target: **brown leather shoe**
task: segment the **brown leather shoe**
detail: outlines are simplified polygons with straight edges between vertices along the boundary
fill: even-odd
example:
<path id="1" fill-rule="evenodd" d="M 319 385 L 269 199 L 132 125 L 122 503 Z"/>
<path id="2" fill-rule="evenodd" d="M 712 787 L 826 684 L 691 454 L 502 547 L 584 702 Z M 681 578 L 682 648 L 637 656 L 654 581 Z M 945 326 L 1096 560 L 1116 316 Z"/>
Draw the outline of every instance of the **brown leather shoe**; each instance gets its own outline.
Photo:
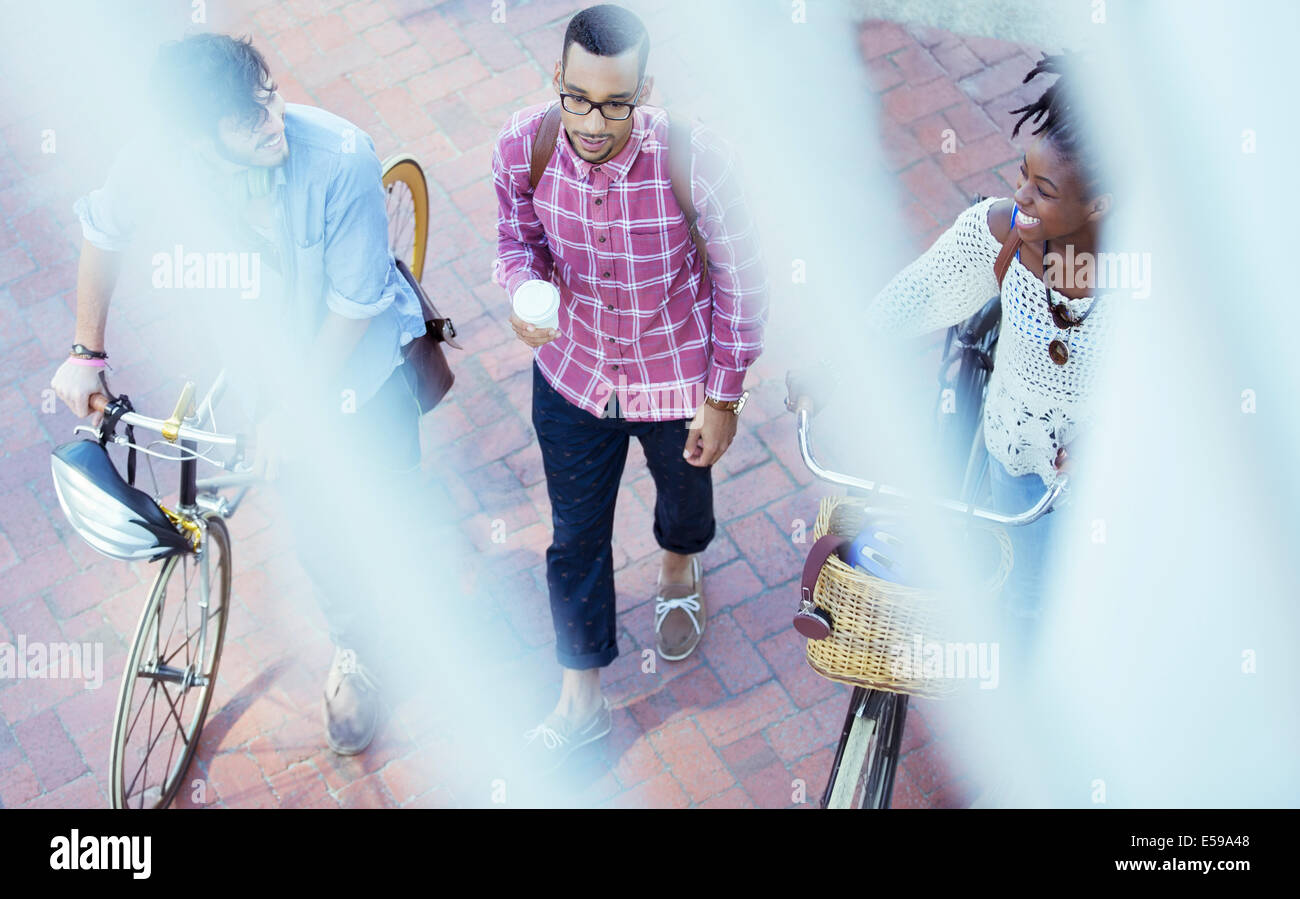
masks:
<path id="1" fill-rule="evenodd" d="M 691 558 L 691 567 L 693 583 L 689 585 L 659 585 L 655 599 L 655 629 L 658 654 L 664 659 L 673 661 L 685 659 L 691 654 L 702 638 L 707 620 L 707 612 L 702 587 L 702 571 L 698 555 Z"/>
<path id="2" fill-rule="evenodd" d="M 585 723 L 575 724 L 563 716 L 553 713 L 547 716 L 541 724 L 525 733 L 525 751 L 529 753 L 540 773 L 550 773 L 558 769 L 574 750 L 607 736 L 612 729 L 612 715 L 608 698 L 602 694 L 600 704 L 596 710 Z"/>
<path id="3" fill-rule="evenodd" d="M 338 648 L 326 683 L 322 704 L 322 708 L 328 745 L 336 753 L 342 755 L 355 755 L 365 750 L 373 739 L 377 730 L 381 703 L 377 683 L 372 675 L 357 659 L 354 650 Z"/>

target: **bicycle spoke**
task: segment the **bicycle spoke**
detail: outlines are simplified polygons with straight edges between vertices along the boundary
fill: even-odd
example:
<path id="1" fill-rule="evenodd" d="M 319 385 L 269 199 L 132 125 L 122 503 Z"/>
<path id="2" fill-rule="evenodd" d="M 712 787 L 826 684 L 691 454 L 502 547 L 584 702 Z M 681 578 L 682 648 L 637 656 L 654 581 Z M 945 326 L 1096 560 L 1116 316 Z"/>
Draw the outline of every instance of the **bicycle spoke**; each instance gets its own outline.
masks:
<path id="1" fill-rule="evenodd" d="M 169 663 L 181 649 L 192 641 L 197 639 L 201 629 L 201 625 L 196 625 L 195 629 L 187 635 L 185 643 L 175 649 L 170 656 L 163 660 L 163 664 Z M 221 612 L 219 607 L 211 611 L 207 617 L 209 621 Z M 198 673 L 206 673 L 206 671 L 201 671 Z"/>
<path id="2" fill-rule="evenodd" d="M 146 748 L 143 759 L 132 782 L 133 787 L 136 779 L 141 775 L 142 771 L 147 785 L 148 779 L 148 768 L 149 748 Z M 151 682 L 149 694 L 154 699 L 150 704 L 150 726 L 147 732 L 152 733 L 152 725 L 154 717 L 153 713 L 156 708 L 156 689 L 157 681 Z M 143 790 L 141 796 L 141 808 L 143 808 Z"/>
<path id="3" fill-rule="evenodd" d="M 126 795 L 129 797 L 132 788 L 140 773 L 140 769 L 138 767 L 136 772 L 126 789 Z M 126 748 L 129 744 L 129 738 L 134 729 L 134 721 L 122 743 L 123 753 L 125 753 Z M 140 708 L 136 715 L 136 720 L 138 720 L 148 701 L 142 701 Z M 149 689 L 152 690 L 152 683 Z"/>
<path id="4" fill-rule="evenodd" d="M 124 746 L 129 742 L 129 738 L 145 707 L 143 701 L 140 708 L 136 713 L 135 718 L 130 725 L 124 738 Z M 155 613 L 154 622 L 155 629 L 157 625 L 157 617 Z M 136 678 L 140 677 L 139 669 L 137 665 Z M 152 689 L 152 684 L 157 682 L 151 680 L 151 685 L 150 689 Z"/>
<path id="5" fill-rule="evenodd" d="M 168 656 L 161 660 L 161 664 L 169 664 L 182 649 L 187 650 L 186 661 L 187 668 L 195 661 L 187 652 L 191 643 L 200 633 L 205 620 L 210 621 L 222 611 L 225 604 L 219 601 L 214 605 L 210 606 L 207 614 L 196 623 L 193 630 L 188 631 L 184 642 L 176 647 Z M 221 578 L 215 573 L 220 571 L 220 564 L 213 564 L 210 559 L 210 567 L 214 572 L 213 576 L 220 584 Z M 220 595 L 221 591 L 214 589 L 210 582 L 209 587 L 209 598 L 211 603 L 212 597 Z M 189 616 L 187 610 L 187 629 L 189 625 Z M 188 601 L 186 605 L 188 611 Z"/>
<path id="6" fill-rule="evenodd" d="M 185 727 L 181 722 L 181 716 L 176 714 L 174 704 L 170 703 L 170 697 L 164 684 L 163 689 L 164 696 L 168 698 L 177 721 L 177 728 L 171 739 L 168 752 L 166 769 L 169 777 L 172 770 L 172 761 L 175 751 L 177 734 L 181 737 L 186 748 L 189 744 L 189 739 Z M 181 699 L 181 712 L 183 712 L 188 690 L 182 692 Z M 165 781 L 162 789 L 165 793 L 168 785 Z"/>
<path id="7" fill-rule="evenodd" d="M 150 693 L 155 697 L 151 708 L 150 725 L 149 731 L 152 732 L 153 712 L 156 707 L 157 687 L 161 686 L 171 717 L 175 719 L 181 732 L 182 737 L 187 747 L 189 742 L 174 704 L 171 700 L 165 685 L 158 681 L 151 682 Z M 131 782 L 132 788 L 143 770 L 146 786 L 148 782 L 148 764 L 149 758 L 162 735 L 161 729 L 145 749 L 144 758 Z M 143 803 L 143 791 L 140 797 Z M 130 795 L 129 788 L 126 795 Z"/>
<path id="8" fill-rule="evenodd" d="M 176 625 L 185 604 L 184 599 L 188 593 L 185 583 L 189 567 L 186 560 L 183 556 L 179 562 L 183 567 L 181 579 L 182 583 L 182 599 L 181 608 L 177 609 L 167 634 L 166 639 L 161 641 L 161 645 L 169 645 L 171 638 L 175 632 Z M 155 639 L 155 659 L 161 659 L 162 651 L 159 641 Z M 160 597 L 160 605 L 157 617 L 161 621 L 162 611 L 162 602 Z M 161 627 L 159 627 L 159 636 L 161 633 Z M 159 662 L 160 665 L 166 662 Z"/>
<path id="9" fill-rule="evenodd" d="M 406 185 L 399 181 L 390 186 L 389 195 L 388 219 L 390 224 L 390 247 L 396 257 L 410 263 L 415 236 L 415 209 L 414 198 Z"/>

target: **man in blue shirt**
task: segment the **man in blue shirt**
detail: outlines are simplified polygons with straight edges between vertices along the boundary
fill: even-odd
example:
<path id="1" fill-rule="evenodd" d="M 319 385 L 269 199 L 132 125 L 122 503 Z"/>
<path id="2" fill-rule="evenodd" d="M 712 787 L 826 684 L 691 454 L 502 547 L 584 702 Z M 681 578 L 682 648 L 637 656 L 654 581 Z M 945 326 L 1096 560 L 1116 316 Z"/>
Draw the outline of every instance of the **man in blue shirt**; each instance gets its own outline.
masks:
<path id="1" fill-rule="evenodd" d="M 154 254 L 153 287 L 182 287 L 188 332 L 211 341 L 256 393 L 258 457 L 266 475 L 279 483 L 303 567 L 313 580 L 336 647 L 323 703 L 328 743 L 341 755 L 361 752 L 377 729 L 379 701 L 375 672 L 357 659 L 382 655 L 370 593 L 378 592 L 363 567 L 385 566 L 382 552 L 358 548 L 357 535 L 378 534 L 391 511 L 379 497 L 396 495 L 372 488 L 391 473 L 415 470 L 419 462 L 418 411 L 401 348 L 426 330 L 420 300 L 396 267 L 389 248 L 385 196 L 373 143 L 363 131 L 325 110 L 283 102 L 262 55 L 246 40 L 204 33 L 165 45 L 153 70 L 164 126 L 119 153 L 105 186 L 76 202 L 84 238 L 78 277 L 76 332 L 70 357 L 51 380 L 56 392 L 79 417 L 89 415 L 88 398 L 100 390 L 99 369 L 83 362 L 103 355 L 108 307 L 127 246 L 141 243 Z M 223 283 L 205 283 L 216 271 Z"/>

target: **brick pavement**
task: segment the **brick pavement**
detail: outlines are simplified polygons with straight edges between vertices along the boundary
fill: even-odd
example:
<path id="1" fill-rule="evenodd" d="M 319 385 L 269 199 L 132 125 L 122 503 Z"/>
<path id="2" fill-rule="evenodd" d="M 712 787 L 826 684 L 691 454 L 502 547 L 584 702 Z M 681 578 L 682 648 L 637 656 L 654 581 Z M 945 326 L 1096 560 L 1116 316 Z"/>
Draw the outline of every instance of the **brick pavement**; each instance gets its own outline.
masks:
<path id="1" fill-rule="evenodd" d="M 567 17 L 579 4 L 550 0 L 510 6 L 507 23 L 493 24 L 479 2 L 293 0 L 251 6 L 248 15 L 212 26 L 253 33 L 289 100 L 324 105 L 370 131 L 381 155 L 414 152 L 430 173 L 433 226 L 425 282 L 458 325 L 468 352 L 455 358 L 459 381 L 449 400 L 424 421 L 425 470 L 458 510 L 465 532 L 494 563 L 482 571 L 483 615 L 504 620 L 512 637 L 491 662 L 504 684 L 539 683 L 516 698 L 522 714 L 536 715 L 553 695 L 555 676 L 543 579 L 550 517 L 538 453 L 529 422 L 530 354 L 508 334 L 504 296 L 489 280 L 496 226 L 489 157 L 496 129 L 514 107 L 541 100 Z M 572 802 L 626 806 L 788 807 L 800 778 L 813 805 L 826 778 L 848 692 L 813 675 L 788 624 L 800 556 L 788 538 L 790 521 L 814 518 L 819 490 L 799 464 L 791 419 L 782 409 L 783 372 L 762 362 L 750 375 L 752 397 L 733 448 L 716 469 L 720 532 L 705 557 L 712 603 L 707 639 L 692 659 L 642 675 L 636 648 L 648 639 L 648 597 L 657 561 L 650 530 L 653 486 L 634 443 L 620 499 L 615 541 L 623 654 L 606 675 L 607 690 L 616 705 L 612 737 L 577 757 Z M 0 639 L 102 640 L 109 674 L 99 691 L 56 680 L 0 681 L 0 806 L 103 806 L 107 800 L 107 735 L 125 650 L 151 569 L 100 558 L 71 532 L 58 510 L 48 475 L 48 451 L 70 437 L 73 420 L 66 411 L 46 412 L 42 393 L 72 331 L 77 234 L 69 190 L 52 188 L 46 161 L 34 152 L 33 120 L 5 113 L 0 149 L 0 346 L 5 356 L 0 404 Z M 359 759 L 337 759 L 324 747 L 318 720 L 318 692 L 330 651 L 323 624 L 264 502 L 255 496 L 236 518 L 235 602 L 215 701 L 193 773 L 210 784 L 209 804 L 229 806 L 472 806 L 490 803 L 438 776 L 462 763 L 454 735 L 401 708 L 376 746 Z M 881 102 L 888 165 L 909 198 L 901 212 L 918 251 L 977 194 L 1007 195 L 1016 173 L 1006 111 L 1030 98 L 1020 79 L 1030 66 L 1030 47 L 869 22 L 860 28 L 861 53 Z M 955 758 L 944 720 L 929 703 L 912 705 L 894 805 L 945 808 L 968 804 L 972 785 Z M 118 377 L 142 406 L 169 406 L 176 383 L 165 354 L 144 351 L 160 341 L 147 305 L 127 298 L 114 306 L 114 332 L 137 331 L 140 347 L 114 346 Z M 485 538 L 490 520 L 505 519 L 511 537 L 504 548 Z M 941 150 L 948 128 L 957 136 L 956 153 Z"/>

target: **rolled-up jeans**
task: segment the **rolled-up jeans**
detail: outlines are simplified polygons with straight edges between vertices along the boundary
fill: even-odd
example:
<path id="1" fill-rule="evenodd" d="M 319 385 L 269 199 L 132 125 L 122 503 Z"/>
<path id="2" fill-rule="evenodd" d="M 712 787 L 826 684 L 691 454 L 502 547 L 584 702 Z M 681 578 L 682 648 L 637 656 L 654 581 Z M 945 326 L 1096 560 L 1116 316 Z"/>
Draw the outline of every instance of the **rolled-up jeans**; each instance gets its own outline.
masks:
<path id="1" fill-rule="evenodd" d="M 553 539 L 546 553 L 548 590 L 556 639 L 556 657 L 562 667 L 581 670 L 609 666 L 618 655 L 612 538 L 617 497 L 631 437 L 638 437 L 656 488 L 653 535 L 660 548 L 685 556 L 703 552 L 716 535 L 711 468 L 690 465 L 683 456 L 690 420 L 634 421 L 621 417 L 617 392 L 610 397 L 605 417 L 597 417 L 568 401 L 549 383 L 534 361 L 532 419 L 540 447 L 552 511 Z"/>

